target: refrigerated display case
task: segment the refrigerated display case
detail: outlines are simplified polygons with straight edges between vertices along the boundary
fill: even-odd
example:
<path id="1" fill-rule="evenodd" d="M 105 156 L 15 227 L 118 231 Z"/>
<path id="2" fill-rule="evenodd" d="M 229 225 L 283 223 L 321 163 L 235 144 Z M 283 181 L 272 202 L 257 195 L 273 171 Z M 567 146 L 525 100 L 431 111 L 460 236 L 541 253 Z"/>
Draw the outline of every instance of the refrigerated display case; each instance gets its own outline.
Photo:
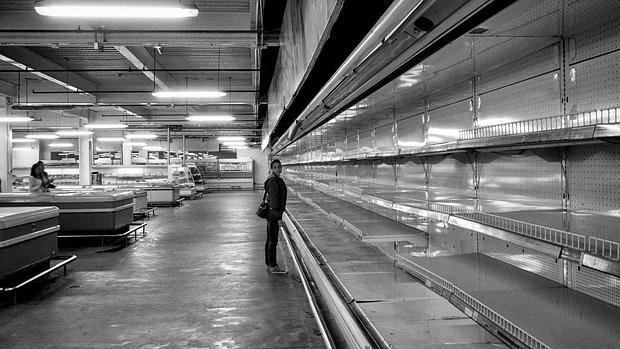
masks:
<path id="1" fill-rule="evenodd" d="M 253 159 L 249 158 L 245 159 L 214 159 L 197 161 L 196 165 L 199 170 L 205 184 L 209 188 L 215 190 L 253 190 L 254 185 L 253 180 Z"/>
<path id="2" fill-rule="evenodd" d="M 0 212 L 0 285 L 4 284 L 5 279 L 40 266 L 45 266 L 57 252 L 57 233 L 59 229 L 59 208 L 51 206 L 42 206 L 40 207 L 4 207 Z"/>

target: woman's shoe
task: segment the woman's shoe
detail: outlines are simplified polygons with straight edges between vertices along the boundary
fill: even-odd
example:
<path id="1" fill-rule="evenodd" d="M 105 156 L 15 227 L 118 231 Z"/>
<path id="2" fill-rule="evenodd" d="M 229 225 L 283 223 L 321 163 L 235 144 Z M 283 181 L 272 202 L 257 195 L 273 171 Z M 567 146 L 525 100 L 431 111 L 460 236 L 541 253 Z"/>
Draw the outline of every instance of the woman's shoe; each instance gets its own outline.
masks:
<path id="1" fill-rule="evenodd" d="M 287 273 L 287 270 L 280 267 L 281 266 L 275 265 L 277 266 L 270 267 L 268 268 L 268 272 L 274 274 L 283 274 Z"/>

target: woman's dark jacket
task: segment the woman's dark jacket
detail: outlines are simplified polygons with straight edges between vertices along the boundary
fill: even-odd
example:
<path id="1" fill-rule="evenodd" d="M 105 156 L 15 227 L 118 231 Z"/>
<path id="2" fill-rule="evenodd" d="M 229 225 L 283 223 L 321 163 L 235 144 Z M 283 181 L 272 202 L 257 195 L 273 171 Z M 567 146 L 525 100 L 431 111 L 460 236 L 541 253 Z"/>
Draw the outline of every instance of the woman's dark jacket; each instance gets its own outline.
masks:
<path id="1" fill-rule="evenodd" d="M 268 178 L 264 184 L 265 190 L 267 193 L 267 200 L 270 206 L 270 212 L 279 218 L 281 218 L 284 211 L 285 211 L 287 198 L 287 189 L 283 179 L 271 173 Z"/>

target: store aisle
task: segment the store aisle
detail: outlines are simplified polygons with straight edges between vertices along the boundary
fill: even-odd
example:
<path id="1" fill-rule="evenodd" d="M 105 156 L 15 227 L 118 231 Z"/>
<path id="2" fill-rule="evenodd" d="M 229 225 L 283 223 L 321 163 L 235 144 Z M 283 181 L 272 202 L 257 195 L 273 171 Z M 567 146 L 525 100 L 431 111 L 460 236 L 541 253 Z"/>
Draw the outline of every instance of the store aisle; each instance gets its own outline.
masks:
<path id="1" fill-rule="evenodd" d="M 60 250 L 62 254 L 78 253 L 79 259 L 70 268 L 70 275 L 49 282 L 36 292 L 22 296 L 16 306 L 0 305 L 0 347 L 6 348 L 321 348 L 322 342 L 296 274 L 277 275 L 267 274 L 263 259 L 265 223 L 253 214 L 260 197 L 260 192 L 209 193 L 202 200 L 186 201 L 182 207 L 158 209 L 156 217 L 147 222 L 149 233 L 146 238 L 131 246 L 116 252 L 99 252 L 101 247 Z M 280 258 L 286 255 L 282 240 L 278 250 L 280 263 L 292 267 L 292 263 Z"/>

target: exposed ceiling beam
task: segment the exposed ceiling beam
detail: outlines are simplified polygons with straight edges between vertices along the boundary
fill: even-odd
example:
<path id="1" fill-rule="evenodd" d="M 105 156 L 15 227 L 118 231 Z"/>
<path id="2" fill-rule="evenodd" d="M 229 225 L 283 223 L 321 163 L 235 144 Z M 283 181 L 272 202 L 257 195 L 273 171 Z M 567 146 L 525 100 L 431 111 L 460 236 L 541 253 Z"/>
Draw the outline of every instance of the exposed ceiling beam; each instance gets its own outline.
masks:
<path id="1" fill-rule="evenodd" d="M 158 86 L 162 89 L 168 89 L 169 86 L 177 83 L 171 75 L 164 71 L 160 71 L 159 74 L 153 72 L 149 70 L 149 65 L 152 69 L 163 68 L 155 62 L 153 56 L 143 47 L 137 47 L 115 46 L 115 49 L 125 57 L 131 64 L 142 72 L 146 76 Z"/>
<path id="2" fill-rule="evenodd" d="M 36 74 L 40 77 L 58 84 L 59 81 L 75 87 L 83 91 L 90 90 L 96 90 L 97 86 L 95 83 L 78 74 L 70 72 L 61 72 L 62 66 L 43 57 L 24 47 L 4 46 L 0 46 L 0 54 L 11 59 L 17 63 L 33 69 L 49 69 L 59 71 L 43 74 Z M 18 69 L 14 72 L 17 73 Z"/>
<path id="3" fill-rule="evenodd" d="M 235 47 L 248 47 L 252 48 L 257 46 L 258 31 L 252 30 L 238 31 L 188 30 L 113 30 L 97 29 L 87 30 L 83 29 L 67 30 L 52 30 L 0 29 L 0 44 L 10 46 L 86 46 L 96 44 L 100 46 L 104 45 L 113 46 L 145 46 L 150 47 L 154 46 L 191 47 L 213 47 L 225 45 Z M 266 33 L 262 36 L 268 38 L 264 45 L 279 45 L 279 43 L 270 41 L 270 33 Z"/>

